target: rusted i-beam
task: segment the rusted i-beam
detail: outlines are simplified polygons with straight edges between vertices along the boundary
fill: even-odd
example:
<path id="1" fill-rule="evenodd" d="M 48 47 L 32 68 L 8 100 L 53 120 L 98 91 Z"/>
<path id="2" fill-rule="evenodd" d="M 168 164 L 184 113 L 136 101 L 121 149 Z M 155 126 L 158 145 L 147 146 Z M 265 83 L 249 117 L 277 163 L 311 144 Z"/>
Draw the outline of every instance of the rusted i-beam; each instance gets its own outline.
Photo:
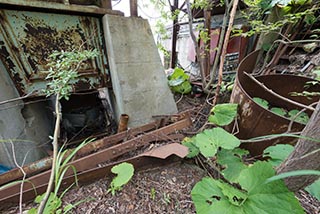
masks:
<path id="1" fill-rule="evenodd" d="M 111 168 L 115 165 L 121 162 L 126 162 L 130 163 L 134 165 L 135 170 L 148 168 L 174 162 L 177 157 L 184 158 L 188 153 L 188 148 L 180 144 L 176 143 L 165 145 L 151 150 L 144 153 L 140 155 L 117 162 L 110 163 L 105 165 L 101 167 L 96 167 L 77 174 L 77 178 L 80 183 L 86 183 L 91 182 L 98 179 L 103 178 L 111 174 Z M 8 205 L 6 206 L 15 205 L 19 202 L 19 198 L 20 192 L 7 192 L 1 191 L 1 195 L 6 194 L 5 197 L 0 198 L 0 205 Z M 35 185 L 35 189 L 30 188 L 23 191 L 23 200 L 28 201 L 32 200 L 37 195 L 36 192 L 38 193 L 44 192 L 46 188 L 46 184 Z M 67 187 L 75 182 L 73 175 L 64 177 L 62 184 L 62 187 Z"/>
<path id="2" fill-rule="evenodd" d="M 99 165 L 136 149 L 147 145 L 151 142 L 159 140 L 171 140 L 170 134 L 182 129 L 186 128 L 192 124 L 190 116 L 175 123 L 134 138 L 125 142 L 97 152 L 73 161 L 69 164 L 76 168 L 77 172 L 81 174 L 83 172 L 99 167 Z M 49 170 L 28 178 L 28 182 L 24 183 L 24 191 L 34 191 L 34 187 L 36 187 L 38 193 L 42 192 L 49 179 L 50 174 L 50 170 Z M 14 185 L 1 190 L 0 191 L 0 202 L 6 201 L 10 195 L 15 194 L 19 194 L 20 190 L 20 184 L 14 184 Z M 72 176 L 72 172 L 71 170 L 66 173 L 66 176 Z"/>

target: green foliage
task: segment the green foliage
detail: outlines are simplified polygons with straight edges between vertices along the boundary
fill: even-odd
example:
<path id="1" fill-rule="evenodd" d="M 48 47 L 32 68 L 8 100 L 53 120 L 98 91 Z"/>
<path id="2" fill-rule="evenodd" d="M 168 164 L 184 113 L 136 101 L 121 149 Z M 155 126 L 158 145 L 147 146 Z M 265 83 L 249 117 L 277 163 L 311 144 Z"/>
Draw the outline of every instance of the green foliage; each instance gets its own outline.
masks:
<path id="1" fill-rule="evenodd" d="M 221 172 L 224 177 L 225 178 L 231 182 L 235 182 L 238 178 L 240 174 L 243 169 L 247 168 L 247 165 L 243 163 L 242 157 L 250 153 L 246 150 L 236 148 L 232 150 L 221 149 L 217 154 L 217 163 L 221 165 L 223 168 L 222 172 Z"/>
<path id="2" fill-rule="evenodd" d="M 314 78 L 318 81 L 320 81 L 320 67 L 316 67 L 313 71 L 312 69 L 312 73 L 313 73 L 315 77 Z"/>
<path id="3" fill-rule="evenodd" d="M 309 118 L 308 114 L 304 112 L 300 112 L 299 110 L 294 110 L 296 109 L 289 111 L 288 114 L 290 119 L 294 119 L 297 122 L 299 122 L 303 124 L 307 124 L 310 118 Z M 300 115 L 297 115 L 298 114 Z"/>
<path id="4" fill-rule="evenodd" d="M 168 83 L 171 89 L 175 92 L 183 94 L 187 94 L 191 92 L 192 87 L 189 81 L 189 75 L 186 74 L 183 69 L 179 68 L 175 68 L 173 73 L 168 77 Z"/>
<path id="5" fill-rule="evenodd" d="M 112 166 L 111 172 L 118 175 L 112 180 L 109 190 L 108 188 L 108 192 L 111 192 L 112 195 L 115 195 L 116 191 L 117 191 L 121 190 L 122 186 L 128 183 L 132 177 L 134 173 L 134 168 L 132 164 L 124 162 L 113 167 Z"/>
<path id="6" fill-rule="evenodd" d="M 237 114 L 237 110 L 238 104 L 228 103 L 224 103 L 226 104 L 218 104 L 214 106 L 211 110 L 212 115 L 209 116 L 208 121 L 213 123 L 219 126 L 224 126 L 229 124 L 233 121 Z"/>
<path id="7" fill-rule="evenodd" d="M 320 201 L 320 179 L 319 179 L 312 184 L 305 188 L 306 191 L 309 192 L 309 193 Z"/>
<path id="8" fill-rule="evenodd" d="M 77 177 L 75 168 L 71 165 L 69 163 L 79 150 L 89 143 L 95 139 L 90 140 L 85 140 L 74 149 L 72 151 L 64 150 L 64 147 L 61 148 L 57 156 L 56 162 L 54 164 L 56 165 L 55 170 L 55 180 L 54 191 L 50 193 L 50 195 L 43 212 L 44 214 L 61 213 L 68 213 L 72 209 L 81 203 L 82 203 L 91 199 L 86 199 L 78 202 L 75 204 L 70 204 L 63 208 L 62 207 L 62 199 L 65 194 L 73 185 L 73 184 L 66 188 L 59 196 L 58 194 L 65 174 L 69 169 L 73 170 L 75 178 L 75 184 L 77 184 Z M 37 196 L 34 202 L 38 204 L 43 200 L 45 194 Z M 33 208 L 28 211 L 29 214 L 37 213 L 38 208 Z"/>
<path id="9" fill-rule="evenodd" d="M 188 147 L 189 151 L 188 155 L 185 157 L 190 158 L 192 158 L 198 155 L 200 152 L 199 148 L 195 145 L 195 141 L 194 137 L 190 138 L 188 138 L 186 137 L 182 142 L 183 145 L 187 147 Z"/>
<path id="10" fill-rule="evenodd" d="M 253 101 L 254 101 L 261 106 L 265 108 L 268 108 L 269 106 L 269 105 L 268 101 L 265 100 L 261 98 L 255 97 L 254 96 Z"/>
<path id="11" fill-rule="evenodd" d="M 155 188 L 151 188 L 150 192 L 150 196 L 152 200 L 155 200 L 156 195 L 156 191 Z"/>
<path id="12" fill-rule="evenodd" d="M 297 0 L 299 1 L 291 0 L 245 0 L 244 2 L 248 5 L 249 9 L 242 13 L 243 17 L 247 19 L 249 24 L 248 24 L 252 28 L 246 32 L 238 31 L 238 34 L 242 34 L 244 36 L 251 36 L 255 34 L 267 33 L 278 32 L 284 26 L 288 24 L 296 24 L 298 21 L 303 20 L 308 24 L 313 24 L 316 20 L 314 17 L 318 7 L 313 7 L 310 0 Z M 267 22 L 263 19 L 267 16 L 266 15 L 272 13 L 270 12 L 275 9 L 277 11 L 277 15 L 282 17 L 276 21 L 272 22 Z"/>
<path id="13" fill-rule="evenodd" d="M 289 94 L 292 96 L 303 96 L 308 98 L 309 99 L 310 99 L 315 96 L 320 96 L 320 92 L 315 92 L 304 91 L 300 92 L 293 92 Z"/>
<path id="14" fill-rule="evenodd" d="M 271 108 L 270 109 L 270 111 L 276 114 L 281 116 L 286 117 L 291 120 L 294 119 L 295 122 L 298 122 L 303 124 L 307 124 L 308 120 L 309 122 L 309 117 L 307 113 L 303 112 L 301 112 L 298 110 L 294 109 L 287 112 L 287 110 L 282 108 L 276 107 L 270 107 L 269 103 L 265 100 L 261 98 L 255 97 L 254 96 L 253 100 L 260 105 L 265 108 L 267 109 Z M 293 96 L 295 95 L 300 96 L 304 96 L 300 93 L 298 93 L 294 92 L 290 94 Z"/>
<path id="15" fill-rule="evenodd" d="M 59 52 L 55 51 L 49 57 L 49 63 L 46 65 L 50 67 L 49 68 L 48 74 L 46 78 L 49 82 L 47 84 L 47 88 L 44 92 L 49 96 L 54 94 L 59 96 L 59 98 L 65 98 L 67 101 L 70 94 L 73 90 L 73 85 L 78 75 L 77 71 L 79 70 L 83 62 L 94 57 L 98 56 L 98 52 L 95 50 L 92 51 L 86 50 L 83 51 L 75 52 L 73 51 L 69 52 L 63 51 Z"/>
<path id="16" fill-rule="evenodd" d="M 287 113 L 285 109 L 277 107 L 273 107 L 269 110 L 276 114 L 281 116 L 285 116 Z"/>
<path id="17" fill-rule="evenodd" d="M 295 148 L 291 145 L 287 144 L 276 144 L 278 145 L 268 147 L 264 150 L 263 155 L 264 158 L 269 158 L 268 161 L 270 163 L 275 167 L 279 165 L 280 165 L 280 163 L 284 161 L 294 149 Z"/>
<path id="18" fill-rule="evenodd" d="M 299 203 L 292 192 L 289 192 L 283 181 L 278 180 L 274 183 L 265 183 L 265 180 L 275 174 L 275 172 L 270 164 L 266 162 L 259 162 L 261 161 L 255 163 L 251 166 L 243 170 L 240 174 L 237 183 L 241 186 L 241 190 L 224 182 L 210 178 L 205 178 L 196 184 L 191 193 L 192 199 L 194 201 L 197 213 L 204 214 L 208 213 L 209 214 L 245 214 L 268 213 L 286 214 L 289 213 L 296 214 L 304 212 Z"/>
<path id="19" fill-rule="evenodd" d="M 240 140 L 233 135 L 229 133 L 223 129 L 219 127 L 211 129 L 204 130 L 203 132 L 202 132 L 196 135 L 194 139 L 195 140 L 195 144 L 199 149 L 201 154 L 206 157 L 213 157 L 217 152 L 218 148 L 230 149 L 234 149 L 240 145 Z"/>
<path id="20" fill-rule="evenodd" d="M 209 8 L 213 5 L 212 4 L 210 1 L 206 0 L 195 0 L 193 4 L 192 3 L 191 8 L 200 9 L 204 9 Z"/>

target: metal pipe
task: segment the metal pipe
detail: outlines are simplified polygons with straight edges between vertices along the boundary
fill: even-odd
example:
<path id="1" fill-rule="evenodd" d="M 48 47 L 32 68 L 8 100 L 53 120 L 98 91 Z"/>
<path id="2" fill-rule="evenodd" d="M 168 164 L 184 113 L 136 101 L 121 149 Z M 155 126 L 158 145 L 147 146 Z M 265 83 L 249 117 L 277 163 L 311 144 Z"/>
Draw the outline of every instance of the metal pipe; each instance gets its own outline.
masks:
<path id="1" fill-rule="evenodd" d="M 125 114 L 121 114 L 118 126 L 118 130 L 117 132 L 119 133 L 127 130 L 128 127 L 129 115 Z"/>
<path id="2" fill-rule="evenodd" d="M 130 0 L 130 16 L 133 17 L 138 17 L 138 13 L 137 8 L 138 7 L 137 0 Z"/>

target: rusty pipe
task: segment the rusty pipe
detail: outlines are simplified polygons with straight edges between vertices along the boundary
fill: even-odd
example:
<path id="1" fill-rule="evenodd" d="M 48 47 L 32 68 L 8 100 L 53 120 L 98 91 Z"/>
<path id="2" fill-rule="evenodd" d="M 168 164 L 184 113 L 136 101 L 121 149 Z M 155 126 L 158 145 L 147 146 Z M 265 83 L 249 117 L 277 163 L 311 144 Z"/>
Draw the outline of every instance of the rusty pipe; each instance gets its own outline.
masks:
<path id="1" fill-rule="evenodd" d="M 120 116 L 119 125 L 118 123 L 118 128 L 117 132 L 119 133 L 127 130 L 128 127 L 129 115 L 125 114 L 121 114 Z"/>

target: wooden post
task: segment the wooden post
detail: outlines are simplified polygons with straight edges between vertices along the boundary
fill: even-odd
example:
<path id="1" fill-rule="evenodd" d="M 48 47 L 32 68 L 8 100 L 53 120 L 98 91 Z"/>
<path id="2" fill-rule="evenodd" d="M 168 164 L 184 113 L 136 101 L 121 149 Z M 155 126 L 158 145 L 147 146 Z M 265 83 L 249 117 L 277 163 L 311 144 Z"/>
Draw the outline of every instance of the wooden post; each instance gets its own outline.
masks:
<path id="1" fill-rule="evenodd" d="M 138 7 L 137 0 L 130 0 L 130 16 L 134 17 L 138 17 L 138 13 L 137 8 Z"/>
<path id="2" fill-rule="evenodd" d="M 103 8 L 112 10 L 112 5 L 111 0 L 101 0 L 101 7 Z"/>
<path id="3" fill-rule="evenodd" d="M 176 47 L 177 40 L 179 28 L 178 21 L 178 17 L 174 17 L 176 18 L 173 21 L 172 39 L 171 50 L 170 68 L 175 68 L 177 58 Z M 174 0 L 174 4 L 172 8 L 171 6 L 171 13 L 174 13 L 175 10 L 178 9 L 179 5 L 179 0 Z"/>

